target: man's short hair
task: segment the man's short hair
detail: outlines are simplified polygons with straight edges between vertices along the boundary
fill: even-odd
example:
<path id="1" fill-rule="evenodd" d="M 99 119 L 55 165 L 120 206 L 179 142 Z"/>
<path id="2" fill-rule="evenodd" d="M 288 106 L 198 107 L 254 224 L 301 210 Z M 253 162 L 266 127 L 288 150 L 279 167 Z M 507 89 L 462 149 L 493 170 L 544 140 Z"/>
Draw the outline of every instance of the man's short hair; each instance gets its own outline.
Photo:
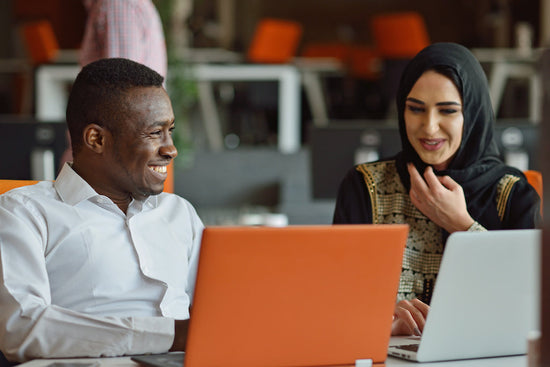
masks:
<path id="1" fill-rule="evenodd" d="M 74 82 L 69 96 L 66 113 L 66 119 L 72 142 L 73 152 L 77 152 L 83 145 L 83 130 L 89 124 L 94 123 L 104 127 L 116 134 L 117 122 L 121 112 L 126 106 L 125 94 L 129 89 L 137 87 L 162 87 L 164 78 L 159 74 L 145 65 L 123 58 L 106 58 L 91 63 L 83 67 Z"/>

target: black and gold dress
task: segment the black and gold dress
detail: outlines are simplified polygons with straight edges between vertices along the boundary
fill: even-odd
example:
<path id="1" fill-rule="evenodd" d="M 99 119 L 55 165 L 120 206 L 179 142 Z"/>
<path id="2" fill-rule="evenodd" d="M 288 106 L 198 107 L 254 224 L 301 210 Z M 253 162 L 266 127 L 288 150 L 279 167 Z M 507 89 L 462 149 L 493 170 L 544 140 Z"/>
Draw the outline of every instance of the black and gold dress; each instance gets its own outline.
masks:
<path id="1" fill-rule="evenodd" d="M 412 203 L 405 187 L 400 180 L 395 159 L 377 162 L 361 164 L 350 170 L 341 185 L 334 216 L 334 223 L 339 224 L 347 223 L 402 224 L 409 224 L 409 235 L 404 254 L 397 300 L 418 298 L 424 302 L 429 304 L 444 249 L 444 242 L 447 236 L 446 232 L 420 212 Z M 498 221 L 487 222 L 483 225 L 477 221 L 470 227 L 469 231 L 484 231 L 488 229 L 523 228 L 534 228 L 537 215 L 534 211 L 538 200 L 527 182 L 512 174 L 505 174 L 497 183 L 494 208 L 498 209 Z"/>

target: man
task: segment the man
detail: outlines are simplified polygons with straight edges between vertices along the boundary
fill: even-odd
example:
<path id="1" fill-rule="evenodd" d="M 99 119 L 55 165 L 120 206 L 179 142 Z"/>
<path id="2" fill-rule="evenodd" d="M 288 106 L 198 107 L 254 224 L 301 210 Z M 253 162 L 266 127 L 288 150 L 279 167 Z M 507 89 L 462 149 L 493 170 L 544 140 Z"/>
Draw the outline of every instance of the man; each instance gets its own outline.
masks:
<path id="1" fill-rule="evenodd" d="M 167 166 L 177 154 L 171 135 L 175 123 L 170 99 L 162 86 L 163 76 L 143 65 L 123 58 L 97 60 L 83 68 L 73 84 L 67 107 L 67 121 L 74 149 L 74 162 L 63 167 L 55 182 L 44 182 L 15 190 L 0 196 L 0 349 L 9 360 L 18 361 L 44 357 L 107 356 L 161 352 L 184 349 L 203 225 L 190 203 L 174 194 L 162 193 Z"/>

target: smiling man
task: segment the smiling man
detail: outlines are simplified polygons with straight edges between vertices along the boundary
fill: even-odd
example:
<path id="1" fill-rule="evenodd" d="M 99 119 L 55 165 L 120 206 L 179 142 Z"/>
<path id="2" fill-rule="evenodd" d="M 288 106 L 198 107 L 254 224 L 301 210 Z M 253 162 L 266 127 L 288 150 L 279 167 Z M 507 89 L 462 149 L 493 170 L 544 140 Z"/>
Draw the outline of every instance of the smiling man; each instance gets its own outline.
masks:
<path id="1" fill-rule="evenodd" d="M 63 167 L 55 182 L 44 182 L 12 191 L 0 196 L 0 349 L 10 361 L 23 361 L 35 358 L 90 356 L 111 356 L 184 350 L 203 225 L 191 204 L 179 196 L 162 192 L 168 164 L 178 155 L 171 136 L 175 124 L 170 100 L 162 85 L 163 79 L 158 73 L 141 64 L 125 59 L 100 59 L 84 67 L 76 79 L 70 94 L 67 110 L 67 121 L 73 145 L 74 162 Z"/>

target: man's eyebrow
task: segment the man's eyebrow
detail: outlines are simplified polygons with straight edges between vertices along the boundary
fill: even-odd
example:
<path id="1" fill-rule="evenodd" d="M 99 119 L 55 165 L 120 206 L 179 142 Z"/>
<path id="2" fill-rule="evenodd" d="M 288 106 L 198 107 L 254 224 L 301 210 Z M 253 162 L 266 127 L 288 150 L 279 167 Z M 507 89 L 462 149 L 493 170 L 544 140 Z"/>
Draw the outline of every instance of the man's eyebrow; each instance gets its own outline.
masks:
<path id="1" fill-rule="evenodd" d="M 168 120 L 164 121 L 158 120 L 160 121 L 156 121 L 149 126 L 154 127 L 155 127 L 167 125 L 173 125 L 175 124 L 175 120 Z"/>

